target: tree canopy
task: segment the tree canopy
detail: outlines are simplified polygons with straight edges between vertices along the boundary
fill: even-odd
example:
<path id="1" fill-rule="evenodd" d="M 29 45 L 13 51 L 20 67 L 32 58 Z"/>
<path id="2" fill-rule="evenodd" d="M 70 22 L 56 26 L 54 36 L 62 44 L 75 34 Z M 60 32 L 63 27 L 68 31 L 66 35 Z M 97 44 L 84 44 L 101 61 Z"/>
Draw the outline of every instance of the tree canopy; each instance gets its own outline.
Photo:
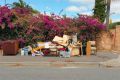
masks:
<path id="1" fill-rule="evenodd" d="M 105 0 L 95 0 L 94 15 L 94 17 L 95 17 L 99 18 L 101 22 L 104 22 L 106 17 L 106 5 Z"/>
<path id="2" fill-rule="evenodd" d="M 26 8 L 30 9 L 32 13 L 36 13 L 40 12 L 36 10 L 32 8 L 32 7 L 22 0 L 19 0 L 19 2 L 15 2 L 12 4 L 12 8 Z"/>

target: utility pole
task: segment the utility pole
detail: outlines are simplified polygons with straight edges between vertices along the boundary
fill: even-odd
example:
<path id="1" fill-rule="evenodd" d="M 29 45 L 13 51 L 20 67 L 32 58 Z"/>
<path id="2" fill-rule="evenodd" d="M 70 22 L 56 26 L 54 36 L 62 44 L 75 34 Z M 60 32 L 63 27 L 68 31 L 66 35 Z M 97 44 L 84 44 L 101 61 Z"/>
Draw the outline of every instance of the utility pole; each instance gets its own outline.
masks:
<path id="1" fill-rule="evenodd" d="M 106 16 L 106 21 L 107 31 L 109 28 L 109 24 L 110 12 L 111 1 L 115 1 L 113 2 L 118 1 L 120 0 L 105 0 L 107 5 L 107 9 Z"/>
<path id="2" fill-rule="evenodd" d="M 106 17 L 106 21 L 107 31 L 109 28 L 109 23 L 110 11 L 111 0 L 107 0 L 106 2 L 107 4 L 107 8 Z"/>

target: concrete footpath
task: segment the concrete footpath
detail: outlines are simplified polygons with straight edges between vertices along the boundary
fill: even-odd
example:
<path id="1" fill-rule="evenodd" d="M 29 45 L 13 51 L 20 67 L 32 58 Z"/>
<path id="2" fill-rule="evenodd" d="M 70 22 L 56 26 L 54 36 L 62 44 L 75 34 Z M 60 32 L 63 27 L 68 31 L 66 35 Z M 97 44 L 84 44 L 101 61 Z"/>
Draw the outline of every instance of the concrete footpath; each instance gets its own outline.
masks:
<path id="1" fill-rule="evenodd" d="M 46 67 L 101 67 L 104 65 L 101 65 L 101 63 L 114 59 L 118 58 L 118 54 L 114 52 L 98 52 L 97 55 L 92 55 L 88 57 L 89 56 L 77 56 L 68 58 L 52 57 L 42 57 L 38 56 L 34 57 L 30 56 L 0 56 L 0 66 L 16 66 L 14 67 L 23 66 L 27 66 L 27 67 L 31 66 Z"/>

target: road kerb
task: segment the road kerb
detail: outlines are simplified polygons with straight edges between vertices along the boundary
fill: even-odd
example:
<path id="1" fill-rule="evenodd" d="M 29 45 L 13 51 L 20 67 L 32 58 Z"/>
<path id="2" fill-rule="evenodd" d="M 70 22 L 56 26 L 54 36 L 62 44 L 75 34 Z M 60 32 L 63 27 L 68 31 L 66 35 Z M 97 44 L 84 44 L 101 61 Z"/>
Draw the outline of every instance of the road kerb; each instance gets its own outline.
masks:
<path id="1" fill-rule="evenodd" d="M 102 62 L 0 62 L 0 66 L 33 66 L 46 67 L 100 67 L 101 66 L 100 63 Z"/>

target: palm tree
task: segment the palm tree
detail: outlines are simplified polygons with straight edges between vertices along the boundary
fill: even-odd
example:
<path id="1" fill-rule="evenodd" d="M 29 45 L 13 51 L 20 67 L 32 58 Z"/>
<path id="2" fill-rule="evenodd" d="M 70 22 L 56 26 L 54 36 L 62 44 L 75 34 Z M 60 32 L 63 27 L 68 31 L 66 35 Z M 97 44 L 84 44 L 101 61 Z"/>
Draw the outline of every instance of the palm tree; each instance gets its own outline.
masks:
<path id="1" fill-rule="evenodd" d="M 34 9 L 29 5 L 24 2 L 23 0 L 19 0 L 19 2 L 14 2 L 12 6 L 12 8 L 19 8 L 17 7 L 22 8 L 26 8 L 30 9 L 32 13 L 36 13 L 40 12 Z"/>
<path id="2" fill-rule="evenodd" d="M 22 0 L 19 0 L 19 2 L 14 2 L 13 4 L 13 8 L 19 7 L 24 8 L 22 7 L 26 7 L 26 3 Z"/>

